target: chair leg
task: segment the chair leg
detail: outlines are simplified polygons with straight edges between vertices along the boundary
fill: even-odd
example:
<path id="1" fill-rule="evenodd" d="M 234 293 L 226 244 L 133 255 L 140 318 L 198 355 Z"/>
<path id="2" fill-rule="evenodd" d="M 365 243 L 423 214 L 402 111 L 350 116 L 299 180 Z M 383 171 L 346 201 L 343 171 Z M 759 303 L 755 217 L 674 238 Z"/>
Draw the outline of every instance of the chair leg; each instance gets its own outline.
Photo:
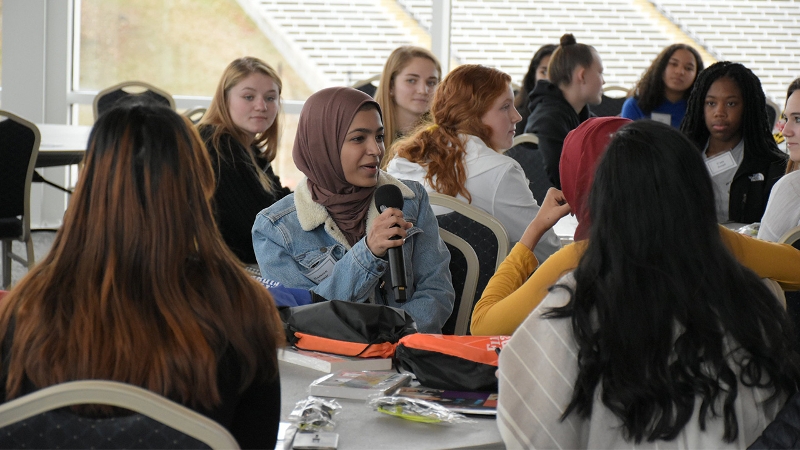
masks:
<path id="1" fill-rule="evenodd" d="M 26 266 L 29 271 L 35 264 L 34 250 L 34 246 L 30 232 L 28 232 L 27 237 L 25 244 L 27 252 L 27 256 L 26 260 L 27 262 Z"/>
<path id="2" fill-rule="evenodd" d="M 8 290 L 10 286 L 11 282 L 11 260 L 10 256 L 12 241 L 3 239 L 1 249 L 0 251 L 3 265 L 2 272 L 2 290 Z"/>

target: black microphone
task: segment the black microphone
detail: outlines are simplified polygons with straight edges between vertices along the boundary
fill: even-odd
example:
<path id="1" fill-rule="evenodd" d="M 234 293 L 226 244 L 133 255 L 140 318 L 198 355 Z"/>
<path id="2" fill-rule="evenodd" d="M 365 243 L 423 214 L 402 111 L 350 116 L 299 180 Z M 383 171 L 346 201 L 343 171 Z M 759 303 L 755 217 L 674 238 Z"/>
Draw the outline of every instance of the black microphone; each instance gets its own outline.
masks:
<path id="1" fill-rule="evenodd" d="M 406 292 L 406 278 L 402 246 L 389 248 L 388 255 L 391 278 L 391 283 L 395 298 L 400 303 L 407 301 Z M 402 210 L 403 202 L 403 197 L 399 188 L 394 185 L 384 185 L 377 188 L 374 197 L 376 207 L 380 213 L 389 208 L 394 208 Z M 393 240 L 400 239 L 400 236 L 396 235 L 389 239 Z"/>

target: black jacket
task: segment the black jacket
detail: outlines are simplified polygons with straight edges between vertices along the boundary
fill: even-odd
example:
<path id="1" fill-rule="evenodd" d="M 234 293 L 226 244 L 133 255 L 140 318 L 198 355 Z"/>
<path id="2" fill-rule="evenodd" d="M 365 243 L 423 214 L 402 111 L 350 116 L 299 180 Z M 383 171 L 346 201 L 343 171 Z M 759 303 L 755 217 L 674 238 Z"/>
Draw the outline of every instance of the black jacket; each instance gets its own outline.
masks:
<path id="1" fill-rule="evenodd" d="M 795 449 L 800 448 L 800 393 L 792 396 L 780 411 L 774 421 L 769 424 L 762 434 L 748 449 Z"/>
<path id="2" fill-rule="evenodd" d="M 592 115 L 587 105 L 578 114 L 564 97 L 560 89 L 555 85 L 546 80 L 539 80 L 529 95 L 529 108 L 531 112 L 524 132 L 536 134 L 539 140 L 538 146 L 542 156 L 546 172 L 550 180 L 556 188 L 561 189 L 559 171 L 559 163 L 564 140 L 568 133 Z"/>
<path id="3" fill-rule="evenodd" d="M 772 188 L 785 172 L 787 162 L 785 158 L 777 154 L 764 159 L 748 158 L 746 153 L 736 173 L 730 187 L 729 206 L 729 220 L 733 222 L 744 223 L 760 222 L 765 210 Z"/>
<path id="4" fill-rule="evenodd" d="M 214 149 L 211 140 L 213 126 L 204 126 L 199 130 L 209 152 L 216 179 L 216 188 L 213 200 L 215 218 L 223 238 L 228 246 L 241 261 L 247 264 L 257 264 L 253 248 L 251 230 L 257 214 L 262 210 L 290 193 L 289 189 L 281 186 L 280 180 L 273 172 L 271 167 L 265 160 L 257 159 L 258 164 L 263 164 L 259 169 L 264 171 L 272 183 L 274 189 L 272 193 L 267 192 L 260 183 L 247 153 L 254 149 L 246 149 L 230 135 L 223 135 L 220 141 L 220 149 Z"/>

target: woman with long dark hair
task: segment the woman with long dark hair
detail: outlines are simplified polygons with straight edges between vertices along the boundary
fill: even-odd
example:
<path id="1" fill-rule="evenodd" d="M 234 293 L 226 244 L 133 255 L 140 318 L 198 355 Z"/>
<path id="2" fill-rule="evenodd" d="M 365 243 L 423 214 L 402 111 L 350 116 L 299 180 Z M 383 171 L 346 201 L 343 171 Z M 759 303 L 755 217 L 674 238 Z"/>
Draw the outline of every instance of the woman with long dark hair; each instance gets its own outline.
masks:
<path id="1" fill-rule="evenodd" d="M 688 102 L 687 112 L 680 128 L 702 152 L 712 178 L 718 222 L 752 223 L 761 221 L 772 187 L 786 171 L 787 157 L 778 148 L 773 136 L 766 109 L 766 99 L 759 78 L 749 69 L 738 63 L 723 61 L 712 65 L 700 73 Z"/>
<path id="2" fill-rule="evenodd" d="M 701 56 L 693 47 L 685 44 L 678 43 L 669 46 L 662 50 L 642 76 L 623 105 L 620 116 L 633 120 L 649 118 L 667 123 L 678 129 L 686 112 L 688 99 L 698 74 L 703 70 L 704 66 Z"/>
<path id="3" fill-rule="evenodd" d="M 538 81 L 548 79 L 548 69 L 551 56 L 558 46 L 553 44 L 545 44 L 538 49 L 534 54 L 529 65 L 528 70 L 525 75 L 521 86 L 514 99 L 514 105 L 522 118 L 520 122 L 516 125 L 516 134 L 522 134 L 527 124 L 527 120 L 530 114 L 528 106 L 528 97 Z"/>
<path id="4" fill-rule="evenodd" d="M 134 105 L 118 107 L 102 115 L 93 126 L 80 178 L 50 252 L 0 303 L 2 401 L 7 401 L 48 386 L 75 380 L 104 379 L 140 386 L 192 408 L 227 427 L 242 447 L 274 448 L 280 413 L 280 387 L 276 352 L 284 340 L 277 311 L 267 290 L 248 276 L 224 242 L 215 223 L 210 204 L 215 185 L 211 163 L 199 135 L 188 120 L 163 106 Z M 89 406 L 87 414 L 108 412 Z"/>
<path id="5" fill-rule="evenodd" d="M 547 230 L 538 214 L 528 227 L 519 242 L 511 251 L 490 281 L 474 309 L 471 324 L 471 333 L 475 335 L 511 335 L 548 293 L 548 289 L 565 273 L 574 270 L 586 247 L 591 221 L 588 205 L 588 198 L 596 167 L 614 133 L 631 120 L 625 118 L 613 117 L 598 117 L 587 120 L 570 133 L 565 140 L 560 165 L 564 199 L 579 222 L 574 236 L 575 242 L 563 247 L 540 265 L 532 250 L 541 235 Z M 741 234 L 720 225 L 718 230 L 726 246 L 740 263 L 751 269 L 760 277 L 773 279 L 785 290 L 800 290 L 800 252 L 789 245 L 767 242 Z M 547 197 L 542 204 L 543 210 L 548 204 Z"/>
<path id="6" fill-rule="evenodd" d="M 596 171 L 589 200 L 592 223 L 587 247 L 575 271 L 563 277 L 505 346 L 500 356 L 498 424 L 508 448 L 615 448 L 634 445 L 639 448 L 679 445 L 689 448 L 743 447 L 752 442 L 772 419 L 787 397 L 798 391 L 800 357 L 793 349 L 793 329 L 781 304 L 754 273 L 740 265 L 724 245 L 717 228 L 711 182 L 698 150 L 676 129 L 651 121 L 637 121 L 622 128 L 613 138 Z"/>

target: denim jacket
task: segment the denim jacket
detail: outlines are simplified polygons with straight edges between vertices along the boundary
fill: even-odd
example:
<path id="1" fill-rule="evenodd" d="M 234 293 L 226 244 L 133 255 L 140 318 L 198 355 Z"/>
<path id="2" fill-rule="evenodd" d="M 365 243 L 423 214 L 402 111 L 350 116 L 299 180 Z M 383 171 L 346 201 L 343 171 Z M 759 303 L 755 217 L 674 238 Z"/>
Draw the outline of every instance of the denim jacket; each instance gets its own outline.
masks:
<path id="1" fill-rule="evenodd" d="M 295 192 L 263 210 L 257 215 L 252 231 L 254 249 L 262 275 L 290 287 L 308 289 L 328 299 L 369 302 L 402 308 L 413 317 L 420 332 L 437 334 L 452 312 L 455 296 L 449 269 L 450 255 L 438 232 L 438 223 L 431 209 L 426 191 L 420 184 L 412 181 L 400 181 L 381 171 L 377 185 L 392 184 L 399 186 L 404 198 L 403 211 L 404 219 L 412 224 L 403 247 L 408 299 L 405 303 L 397 303 L 390 287 L 390 274 L 387 260 L 376 256 L 367 248 L 365 236 L 351 247 L 325 208 L 313 201 L 305 179 L 301 180 Z M 367 231 L 379 214 L 373 202 L 367 215 Z"/>

